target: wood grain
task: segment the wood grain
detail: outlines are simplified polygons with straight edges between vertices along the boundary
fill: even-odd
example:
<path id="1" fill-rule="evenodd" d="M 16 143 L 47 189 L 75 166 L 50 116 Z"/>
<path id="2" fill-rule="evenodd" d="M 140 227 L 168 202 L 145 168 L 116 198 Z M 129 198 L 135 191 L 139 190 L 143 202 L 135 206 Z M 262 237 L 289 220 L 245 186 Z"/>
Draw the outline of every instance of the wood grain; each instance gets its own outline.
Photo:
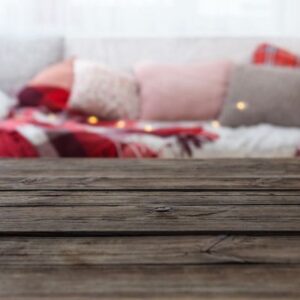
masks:
<path id="1" fill-rule="evenodd" d="M 70 160 L 48 160 L 0 161 L 0 190 L 7 190 L 48 190 L 125 190 L 158 190 L 162 189 L 179 190 L 268 190 L 300 190 L 300 161 L 295 159 L 264 160 L 148 160 L 134 161 L 130 160 Z"/>
<path id="2" fill-rule="evenodd" d="M 300 212 L 299 195 L 295 192 L 264 192 L 260 195 L 260 192 L 244 194 L 240 192 L 199 192 L 195 193 L 191 192 L 125 192 L 121 191 L 109 192 L 48 192 L 44 191 L 10 192 L 2 191 L 0 195 L 0 233 L 37 232 L 51 232 L 55 233 L 72 232 L 105 234 L 110 233 L 141 233 L 168 232 L 173 233 L 229 232 L 235 231 L 246 232 L 252 231 L 271 232 L 275 231 L 282 232 L 298 232 L 300 227 Z"/>
<path id="3" fill-rule="evenodd" d="M 230 265 L 208 266 L 141 266 L 122 266 L 72 267 L 21 267 L 16 268 L 10 267 L 1 268 L 0 277 L 0 297 L 58 297 L 108 297 L 121 299 L 126 297 L 130 298 L 157 297 L 168 299 L 175 297 L 199 297 L 213 299 L 222 297 L 233 298 L 253 297 L 285 299 L 300 297 L 300 268 L 296 266 L 251 266 Z"/>
<path id="4" fill-rule="evenodd" d="M 0 237 L 0 267 L 14 265 L 20 266 L 43 265 L 79 266 L 116 265 L 143 265 L 147 264 L 156 265 L 182 265 L 187 264 L 192 265 L 215 264 L 288 264 L 300 264 L 300 237 L 293 235 L 288 236 L 226 235 L 203 235 L 199 236 L 152 236 L 144 237 L 140 236 L 130 237 L 92 237 L 72 238 L 68 237 L 58 238 L 44 238 Z"/>
<path id="5" fill-rule="evenodd" d="M 261 300 L 278 299 L 276 296 L 268 296 L 264 295 L 264 296 L 253 295 L 233 296 L 235 297 L 229 296 L 214 295 L 204 296 L 197 295 L 191 296 L 180 296 L 172 295 L 171 299 L 180 300 L 196 300 L 200 299 L 200 300 L 204 299 L 205 300 L 209 299 L 218 300 L 252 300 L 257 299 Z M 99 300 L 99 297 L 83 296 L 78 297 L 74 296 L 60 297 L 55 296 L 51 297 L 52 296 L 48 296 L 41 299 L 46 300 Z M 24 298 L 25 297 L 0 297 L 1 300 L 29 300 L 27 299 L 34 300 L 39 300 L 42 298 L 32 296 Z M 128 297 L 109 296 L 105 296 L 105 300 L 114 300 L 119 299 L 124 300 L 141 299 L 140 297 L 136 297 L 132 296 Z M 154 300 L 163 300 L 170 299 L 170 297 L 166 296 L 165 297 L 161 296 L 160 297 L 156 296 L 152 297 L 148 295 L 144 295 L 142 299 L 149 300 L 149 299 Z M 298 296 L 289 295 L 284 299 L 293 300 L 299 300 Z"/>
<path id="6" fill-rule="evenodd" d="M 270 232 L 274 231 L 283 232 L 299 231 L 300 225 L 300 205 L 293 205 L 285 206 L 281 205 L 240 206 L 178 206 L 168 207 L 146 206 L 134 206 L 129 204 L 115 207 L 95 206 L 49 207 L 45 206 L 41 207 L 1 207 L 0 233 L 17 232 L 76 232 L 109 233 L 113 232 L 118 233 L 127 233 L 131 232 L 138 233 L 171 232 L 175 233 L 214 232 L 219 231 L 224 232 L 237 231 L 244 232 L 255 231 Z"/>
<path id="7" fill-rule="evenodd" d="M 300 205 L 300 192 L 296 191 L 191 191 L 166 191 L 164 190 L 158 191 L 68 191 L 0 191 L 0 207 L 46 207 L 50 206 L 57 207 L 84 206 L 109 206 L 113 207 L 125 205 L 146 206 L 148 205 L 153 206 L 196 206 L 203 205 L 207 206 L 230 205 L 238 206 L 243 205 Z"/>
<path id="8" fill-rule="evenodd" d="M 105 160 L 72 160 L 24 160 L 20 161 L 0 160 L 0 299 L 125 299 L 278 299 L 300 299 L 300 160 L 155 160 L 128 161 Z"/>
<path id="9" fill-rule="evenodd" d="M 9 176 L 19 174 L 26 174 L 31 175 L 48 172 L 49 175 L 57 175 L 58 170 L 62 172 L 66 175 L 82 175 L 83 171 L 89 172 L 91 175 L 104 174 L 110 176 L 133 177 L 140 175 L 142 169 L 144 176 L 152 177 L 154 172 L 160 172 L 160 176 L 167 177 L 170 175 L 181 178 L 183 170 L 188 170 L 194 174 L 197 173 L 200 177 L 221 175 L 221 177 L 231 175 L 240 176 L 258 174 L 264 176 L 269 176 L 276 175 L 281 176 L 294 175 L 299 176 L 300 163 L 300 159 L 211 159 L 199 160 L 195 159 L 191 160 L 168 160 L 150 159 L 140 160 L 92 159 L 27 159 L 25 160 L 0 160 L 1 164 L 1 169 Z M 228 174 L 229 170 L 232 174 Z"/>

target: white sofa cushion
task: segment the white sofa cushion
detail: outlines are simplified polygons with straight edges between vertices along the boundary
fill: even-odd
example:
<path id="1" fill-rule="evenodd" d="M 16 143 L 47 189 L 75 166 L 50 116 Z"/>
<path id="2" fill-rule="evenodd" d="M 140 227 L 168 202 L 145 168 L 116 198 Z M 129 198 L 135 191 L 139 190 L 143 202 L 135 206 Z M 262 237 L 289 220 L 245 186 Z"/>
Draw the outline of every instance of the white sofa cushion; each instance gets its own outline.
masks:
<path id="1" fill-rule="evenodd" d="M 157 39 L 149 38 L 105 38 L 101 39 L 97 38 L 87 38 L 83 39 L 77 38 L 72 38 L 66 39 L 66 58 L 73 56 L 84 59 L 94 60 L 118 69 L 130 70 L 135 63 L 139 61 L 150 61 L 166 63 L 186 63 L 228 59 L 238 62 L 246 62 L 250 60 L 251 54 L 258 44 L 268 41 L 268 42 L 285 47 L 296 52 L 300 53 L 300 39 L 292 38 L 288 39 L 272 38 L 205 38 L 161 38 Z"/>
<path id="2" fill-rule="evenodd" d="M 63 39 L 59 38 L 0 38 L 0 89 L 8 93 L 14 93 L 30 80 L 35 75 L 48 65 L 56 62 L 62 59 L 64 54 L 64 46 Z"/>

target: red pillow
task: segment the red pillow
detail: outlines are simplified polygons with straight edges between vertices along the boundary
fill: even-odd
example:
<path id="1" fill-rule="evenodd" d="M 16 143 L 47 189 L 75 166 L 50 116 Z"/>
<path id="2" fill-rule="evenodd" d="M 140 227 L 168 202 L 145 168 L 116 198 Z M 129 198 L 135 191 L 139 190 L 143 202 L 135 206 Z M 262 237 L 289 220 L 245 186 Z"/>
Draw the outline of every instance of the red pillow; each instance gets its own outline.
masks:
<path id="1" fill-rule="evenodd" d="M 33 107 L 40 106 L 45 107 L 54 112 L 61 111 L 66 109 L 73 83 L 73 60 L 69 60 L 64 62 L 51 66 L 47 68 L 36 76 L 33 80 L 32 79 L 22 91 L 18 94 L 19 104 L 22 107 L 35 106 Z"/>
<path id="2" fill-rule="evenodd" d="M 269 65 L 274 66 L 297 67 L 300 67 L 300 56 L 299 56 L 288 51 L 284 49 L 268 44 L 260 44 L 254 53 L 252 58 L 252 62 L 255 64 Z"/>
<path id="3" fill-rule="evenodd" d="M 34 87 L 27 86 L 19 93 L 18 97 L 19 99 L 19 103 L 21 107 L 32 107 L 39 106 L 48 108 L 50 111 L 57 112 L 64 110 L 67 106 L 68 100 L 70 95 L 69 91 L 61 88 L 55 87 L 38 86 Z"/>

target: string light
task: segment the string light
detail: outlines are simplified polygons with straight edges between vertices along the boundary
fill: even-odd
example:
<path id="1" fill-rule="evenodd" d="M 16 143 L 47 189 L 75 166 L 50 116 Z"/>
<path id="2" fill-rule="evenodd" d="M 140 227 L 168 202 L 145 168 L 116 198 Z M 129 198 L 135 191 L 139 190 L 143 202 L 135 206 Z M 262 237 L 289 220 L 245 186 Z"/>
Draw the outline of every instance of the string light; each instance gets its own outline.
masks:
<path id="1" fill-rule="evenodd" d="M 220 128 L 221 126 L 220 122 L 216 120 L 215 120 L 211 122 L 212 127 L 216 128 Z"/>
<path id="2" fill-rule="evenodd" d="M 94 125 L 98 124 L 99 120 L 98 117 L 94 116 L 90 116 L 87 121 L 88 121 L 89 124 Z"/>
<path id="3" fill-rule="evenodd" d="M 147 132 L 152 132 L 153 131 L 153 127 L 151 125 L 147 125 L 144 127 L 144 131 Z"/>
<path id="4" fill-rule="evenodd" d="M 236 103 L 236 108 L 241 111 L 245 110 L 247 107 L 247 103 L 243 101 L 240 101 Z"/>
<path id="5" fill-rule="evenodd" d="M 116 125 L 117 128 L 122 129 L 126 127 L 126 122 L 122 120 L 121 120 L 117 122 Z"/>
<path id="6" fill-rule="evenodd" d="M 56 121 L 57 119 L 56 115 L 54 114 L 50 114 L 47 116 L 49 121 L 52 122 Z"/>

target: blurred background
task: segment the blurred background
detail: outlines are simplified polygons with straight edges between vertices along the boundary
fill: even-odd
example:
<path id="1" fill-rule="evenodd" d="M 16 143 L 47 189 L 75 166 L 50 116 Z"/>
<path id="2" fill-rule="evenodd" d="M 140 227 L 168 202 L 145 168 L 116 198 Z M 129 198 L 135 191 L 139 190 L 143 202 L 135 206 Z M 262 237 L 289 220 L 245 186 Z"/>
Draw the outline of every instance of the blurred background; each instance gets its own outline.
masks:
<path id="1" fill-rule="evenodd" d="M 296 37 L 300 35 L 300 20 L 299 16 L 300 6 L 300 0 L 21 0 L 0 0 L 0 36 L 23 35 L 31 35 L 35 36 L 46 35 L 56 35 L 74 37 L 166 37 L 221 36 L 265 36 Z"/>

